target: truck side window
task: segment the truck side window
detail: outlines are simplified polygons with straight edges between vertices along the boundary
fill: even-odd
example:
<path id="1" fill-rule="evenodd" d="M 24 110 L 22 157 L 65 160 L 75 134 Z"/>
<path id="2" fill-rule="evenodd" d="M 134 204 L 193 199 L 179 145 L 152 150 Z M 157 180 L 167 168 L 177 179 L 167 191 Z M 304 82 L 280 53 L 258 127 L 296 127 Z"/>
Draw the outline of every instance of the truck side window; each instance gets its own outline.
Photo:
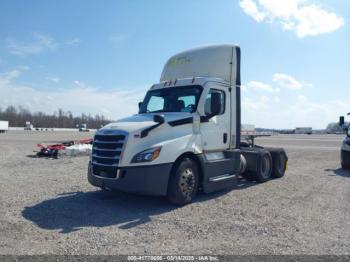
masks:
<path id="1" fill-rule="evenodd" d="M 148 105 L 147 106 L 147 110 L 148 112 L 161 111 L 164 109 L 164 98 L 159 96 L 152 96 L 149 101 Z"/>
<path id="2" fill-rule="evenodd" d="M 214 93 L 220 93 L 221 101 L 222 107 L 221 105 L 221 110 L 219 114 L 220 115 L 224 113 L 225 111 L 225 92 L 221 90 L 215 89 L 210 89 L 210 90 L 207 96 L 205 103 L 205 114 L 210 114 L 211 112 L 211 102 L 210 104 L 211 98 L 211 94 Z"/>

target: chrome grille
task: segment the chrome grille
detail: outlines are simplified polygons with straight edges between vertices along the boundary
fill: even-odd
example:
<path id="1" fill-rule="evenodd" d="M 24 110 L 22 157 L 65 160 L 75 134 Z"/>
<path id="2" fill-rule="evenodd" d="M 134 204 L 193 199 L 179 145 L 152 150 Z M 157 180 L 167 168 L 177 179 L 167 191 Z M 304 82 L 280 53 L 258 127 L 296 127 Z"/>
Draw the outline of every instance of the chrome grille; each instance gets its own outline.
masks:
<path id="1" fill-rule="evenodd" d="M 117 168 L 119 164 L 124 144 L 126 142 L 127 134 L 116 130 L 108 130 L 106 135 L 102 132 L 95 135 L 93 143 L 92 154 L 92 165 L 93 173 L 96 175 L 113 178 L 116 177 L 117 172 Z"/>

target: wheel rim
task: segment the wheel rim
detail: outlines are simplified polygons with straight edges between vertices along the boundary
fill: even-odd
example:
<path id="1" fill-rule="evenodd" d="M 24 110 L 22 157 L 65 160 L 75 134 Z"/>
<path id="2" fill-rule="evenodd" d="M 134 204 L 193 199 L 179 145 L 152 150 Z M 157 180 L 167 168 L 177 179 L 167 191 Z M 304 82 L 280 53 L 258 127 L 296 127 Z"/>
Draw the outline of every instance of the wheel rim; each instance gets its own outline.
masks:
<path id="1" fill-rule="evenodd" d="M 192 169 L 188 168 L 182 172 L 179 182 L 179 186 L 182 193 L 187 199 L 190 199 L 192 194 L 194 191 L 194 189 L 196 181 L 194 173 Z"/>
<path id="2" fill-rule="evenodd" d="M 262 159 L 262 163 L 261 167 L 262 175 L 264 178 L 268 178 L 270 174 L 271 166 L 270 159 L 266 156 L 265 155 Z"/>

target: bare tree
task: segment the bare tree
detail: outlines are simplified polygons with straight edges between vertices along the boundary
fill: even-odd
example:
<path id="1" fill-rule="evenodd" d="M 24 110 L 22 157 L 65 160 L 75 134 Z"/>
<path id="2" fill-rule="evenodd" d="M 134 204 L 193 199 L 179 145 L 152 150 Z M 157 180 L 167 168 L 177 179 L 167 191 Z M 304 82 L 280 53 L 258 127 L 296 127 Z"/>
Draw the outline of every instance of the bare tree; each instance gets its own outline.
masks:
<path id="1" fill-rule="evenodd" d="M 89 128 L 99 128 L 111 122 L 102 115 L 98 114 L 94 116 L 90 114 L 87 115 L 83 113 L 81 116 L 74 116 L 70 110 L 66 112 L 62 109 L 58 109 L 58 111 L 52 114 L 48 114 L 44 112 L 36 112 L 32 113 L 27 109 L 20 107 L 9 106 L 4 110 L 0 109 L 0 120 L 5 120 L 9 121 L 10 126 L 14 126 L 19 127 L 25 126 L 26 121 L 30 121 L 35 127 L 42 128 L 76 128 L 76 126 L 85 123 L 87 124 Z"/>

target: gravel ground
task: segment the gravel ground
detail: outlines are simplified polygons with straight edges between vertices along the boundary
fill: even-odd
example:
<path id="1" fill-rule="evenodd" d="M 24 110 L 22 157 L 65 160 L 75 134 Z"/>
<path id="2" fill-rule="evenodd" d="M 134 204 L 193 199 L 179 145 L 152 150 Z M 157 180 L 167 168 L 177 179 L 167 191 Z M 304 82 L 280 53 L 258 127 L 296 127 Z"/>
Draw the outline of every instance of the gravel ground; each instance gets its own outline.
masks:
<path id="1" fill-rule="evenodd" d="M 88 156 L 64 157 L 57 160 L 31 158 L 38 142 L 51 142 L 83 138 L 93 134 L 66 132 L 45 133 L 37 132 L 9 132 L 0 136 L 0 254 L 181 254 L 350 254 L 350 172 L 339 170 L 339 149 L 342 136 L 325 135 L 321 136 L 279 136 L 257 139 L 257 143 L 263 145 L 285 147 L 289 157 L 288 170 L 285 177 L 260 184 L 242 181 L 234 189 L 214 194 L 200 195 L 193 204 L 178 208 L 171 205 L 163 198 L 139 196 L 119 193 L 105 193 L 89 185 L 86 178 Z"/>

